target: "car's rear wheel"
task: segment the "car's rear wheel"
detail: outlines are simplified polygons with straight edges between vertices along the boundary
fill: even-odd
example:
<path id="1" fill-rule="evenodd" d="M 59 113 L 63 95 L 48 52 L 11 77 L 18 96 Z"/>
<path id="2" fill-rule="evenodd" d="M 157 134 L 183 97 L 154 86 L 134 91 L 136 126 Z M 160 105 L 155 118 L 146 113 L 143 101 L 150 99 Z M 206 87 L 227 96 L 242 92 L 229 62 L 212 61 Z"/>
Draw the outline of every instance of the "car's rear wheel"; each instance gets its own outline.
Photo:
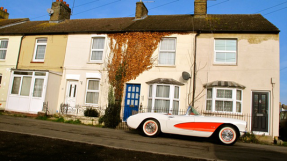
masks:
<path id="1" fill-rule="evenodd" d="M 148 119 L 147 121 L 146 119 L 142 125 L 142 129 L 143 133 L 147 136 L 153 137 L 157 136 L 160 132 L 160 125 L 158 121 L 154 119 Z"/>
<path id="2" fill-rule="evenodd" d="M 219 129 L 218 135 L 220 142 L 226 145 L 233 145 L 237 140 L 237 136 L 238 138 L 236 131 L 234 127 L 230 126 L 225 126 L 221 127 L 220 131 Z"/>

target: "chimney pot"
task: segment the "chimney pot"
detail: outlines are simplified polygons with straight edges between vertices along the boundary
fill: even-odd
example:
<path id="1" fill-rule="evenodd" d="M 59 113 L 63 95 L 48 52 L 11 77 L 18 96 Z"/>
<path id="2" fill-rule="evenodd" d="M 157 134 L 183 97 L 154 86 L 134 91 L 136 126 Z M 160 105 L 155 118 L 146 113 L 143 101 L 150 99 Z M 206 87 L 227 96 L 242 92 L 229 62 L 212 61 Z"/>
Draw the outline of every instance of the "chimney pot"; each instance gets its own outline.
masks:
<path id="1" fill-rule="evenodd" d="M 60 2 L 63 2 L 63 0 L 60 0 Z"/>
<path id="2" fill-rule="evenodd" d="M 8 19 L 9 17 L 9 13 L 6 11 L 8 10 L 3 8 L 5 7 L 0 7 L 0 19 Z"/>
<path id="3" fill-rule="evenodd" d="M 62 2 L 65 4 L 66 4 L 66 1 Z"/>
<path id="4" fill-rule="evenodd" d="M 59 2 L 59 0 L 56 0 L 56 2 Z"/>
<path id="5" fill-rule="evenodd" d="M 65 4 L 67 5 L 68 8 L 69 6 L 69 4 Z"/>

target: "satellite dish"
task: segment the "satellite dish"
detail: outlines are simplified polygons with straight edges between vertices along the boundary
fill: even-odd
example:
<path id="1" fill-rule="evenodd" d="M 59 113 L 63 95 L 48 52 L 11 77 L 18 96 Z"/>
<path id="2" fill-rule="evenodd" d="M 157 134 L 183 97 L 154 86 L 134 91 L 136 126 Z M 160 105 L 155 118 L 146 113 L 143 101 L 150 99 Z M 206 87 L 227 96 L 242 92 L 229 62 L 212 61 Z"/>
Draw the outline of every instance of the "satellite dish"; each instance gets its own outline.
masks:
<path id="1" fill-rule="evenodd" d="M 48 10 L 47 8 L 47 12 L 50 14 L 48 15 L 52 15 L 54 12 L 54 10 L 49 8 Z"/>
<path id="2" fill-rule="evenodd" d="M 183 73 L 182 71 L 182 78 L 185 80 L 187 80 L 191 78 L 190 74 L 189 73 L 184 71 Z"/>

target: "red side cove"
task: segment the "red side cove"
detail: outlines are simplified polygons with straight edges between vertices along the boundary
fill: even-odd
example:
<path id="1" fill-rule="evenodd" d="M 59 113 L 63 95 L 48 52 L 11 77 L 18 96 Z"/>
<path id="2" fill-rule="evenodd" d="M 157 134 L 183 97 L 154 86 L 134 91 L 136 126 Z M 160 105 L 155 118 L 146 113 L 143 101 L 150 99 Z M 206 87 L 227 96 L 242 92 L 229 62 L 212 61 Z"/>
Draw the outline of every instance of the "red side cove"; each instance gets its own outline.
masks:
<path id="1" fill-rule="evenodd" d="M 214 132 L 217 128 L 218 127 L 224 123 L 218 123 L 202 122 L 190 122 L 188 123 L 183 123 L 175 125 L 176 128 L 179 128 L 189 130 L 201 131 L 208 132 Z"/>

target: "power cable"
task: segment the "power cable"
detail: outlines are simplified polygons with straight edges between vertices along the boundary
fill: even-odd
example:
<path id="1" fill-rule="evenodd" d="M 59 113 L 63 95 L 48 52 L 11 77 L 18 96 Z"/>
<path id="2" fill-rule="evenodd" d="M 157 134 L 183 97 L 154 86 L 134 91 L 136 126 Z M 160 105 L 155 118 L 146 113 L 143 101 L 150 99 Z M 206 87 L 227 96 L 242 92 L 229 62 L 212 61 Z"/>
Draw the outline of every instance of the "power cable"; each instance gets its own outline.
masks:
<path id="1" fill-rule="evenodd" d="M 75 8 L 83 6 L 89 4 L 99 1 L 101 0 L 95 0 L 90 2 L 89 2 L 73 7 Z"/>
<path id="2" fill-rule="evenodd" d="M 72 15 L 76 15 L 86 12 L 96 9 L 102 7 L 115 3 L 119 2 L 120 1 L 122 0 L 117 0 L 115 1 L 114 1 L 110 3 L 105 4 L 94 8 L 88 9 L 90 10 L 85 10 L 85 11 L 74 14 Z"/>
<path id="3" fill-rule="evenodd" d="M 147 10 L 150 10 L 161 7 L 166 5 L 180 1 L 181 0 L 174 0 L 174 1 L 163 4 L 149 9 Z M 131 14 L 126 17 L 130 16 L 133 16 L 135 14 Z"/>
<path id="4" fill-rule="evenodd" d="M 278 6 L 282 4 L 287 3 L 287 1 L 282 3 L 281 3 L 267 8 L 256 12 L 254 13 L 257 13 L 270 9 Z"/>
<path id="5" fill-rule="evenodd" d="M 230 0 L 225 0 L 225 1 L 217 3 L 213 5 L 207 6 L 207 8 L 210 8 L 227 2 Z M 192 12 L 187 13 L 190 14 L 194 12 Z"/>
<path id="6" fill-rule="evenodd" d="M 266 15 L 279 11 L 287 8 L 287 7 L 286 7 L 279 9 L 265 14 L 263 15 Z"/>
<path id="7" fill-rule="evenodd" d="M 207 6 L 207 8 L 210 8 L 217 5 L 221 5 L 220 4 L 228 2 L 230 0 L 225 0 L 225 1 L 218 3 L 215 4 L 210 6 Z"/>

